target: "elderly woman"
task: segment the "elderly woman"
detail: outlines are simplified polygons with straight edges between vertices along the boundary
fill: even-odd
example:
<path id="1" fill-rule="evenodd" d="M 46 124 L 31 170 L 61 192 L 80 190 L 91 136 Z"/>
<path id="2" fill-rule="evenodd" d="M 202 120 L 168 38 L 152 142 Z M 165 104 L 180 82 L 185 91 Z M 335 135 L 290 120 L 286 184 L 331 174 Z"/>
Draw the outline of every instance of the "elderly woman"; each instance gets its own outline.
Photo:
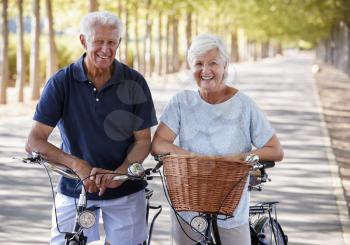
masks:
<path id="1" fill-rule="evenodd" d="M 195 81 L 199 90 L 185 90 L 176 94 L 171 100 L 160 118 L 160 124 L 156 131 L 152 145 L 152 154 L 158 154 L 170 152 L 172 154 L 191 154 L 224 156 L 228 159 L 235 160 L 243 160 L 250 154 L 258 155 L 260 160 L 281 161 L 283 157 L 283 151 L 274 130 L 263 113 L 253 101 L 252 99 L 237 89 L 226 84 L 229 61 L 228 54 L 222 41 L 216 36 L 204 34 L 196 37 L 188 51 L 187 58 Z M 234 214 L 234 218 L 218 222 L 222 245 L 246 245 L 250 244 L 250 234 L 248 221 L 249 215 L 249 194 L 246 187 L 240 202 Z M 172 214 L 172 244 L 185 245 L 194 243 L 184 233 L 178 223 L 176 218 Z M 192 231 L 183 221 L 181 225 L 192 238 L 199 239 L 199 235 Z M 192 218 L 191 213 L 186 212 L 181 215 L 188 221 Z M 178 136 L 178 144 L 173 143 Z"/>

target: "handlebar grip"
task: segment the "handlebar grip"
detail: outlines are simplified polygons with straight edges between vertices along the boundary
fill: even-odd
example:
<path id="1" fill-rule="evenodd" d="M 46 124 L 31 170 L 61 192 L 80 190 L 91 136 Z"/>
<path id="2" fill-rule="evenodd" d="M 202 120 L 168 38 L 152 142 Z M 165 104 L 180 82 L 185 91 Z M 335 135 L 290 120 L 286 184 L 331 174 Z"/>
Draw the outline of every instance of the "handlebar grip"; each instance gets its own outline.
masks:
<path id="1" fill-rule="evenodd" d="M 155 173 L 163 166 L 162 156 L 163 157 L 171 154 L 169 153 L 163 153 L 165 154 L 161 154 L 154 156 L 154 159 L 158 162 L 155 167 L 151 170 L 154 174 Z"/>
<path id="2" fill-rule="evenodd" d="M 264 166 L 262 167 L 266 169 L 267 168 L 271 168 L 275 166 L 275 162 L 273 161 L 266 161 L 262 162 L 259 162 Z"/>
<path id="3" fill-rule="evenodd" d="M 155 173 L 162 167 L 163 164 L 163 161 L 162 160 L 158 160 L 158 162 L 155 167 L 151 170 L 154 174 Z"/>
<path id="4" fill-rule="evenodd" d="M 127 175 L 116 175 L 118 176 L 114 176 L 112 179 L 116 181 L 123 181 L 129 179 L 129 176 Z"/>

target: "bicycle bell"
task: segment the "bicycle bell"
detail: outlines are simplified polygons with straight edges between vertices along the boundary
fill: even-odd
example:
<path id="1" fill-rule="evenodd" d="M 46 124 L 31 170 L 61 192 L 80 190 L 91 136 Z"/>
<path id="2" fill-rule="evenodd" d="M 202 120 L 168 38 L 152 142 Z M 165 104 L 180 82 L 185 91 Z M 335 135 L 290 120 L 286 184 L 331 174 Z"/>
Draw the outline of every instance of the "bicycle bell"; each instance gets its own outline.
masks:
<path id="1" fill-rule="evenodd" d="M 92 227 L 95 223 L 96 222 L 96 218 L 95 213 L 89 210 L 84 210 L 86 211 L 81 212 L 78 217 L 78 222 L 80 226 L 86 229 L 88 229 Z"/>
<path id="2" fill-rule="evenodd" d="M 190 224 L 193 231 L 204 233 L 208 226 L 208 223 L 205 217 L 203 216 L 195 216 L 191 221 Z"/>
<path id="3" fill-rule="evenodd" d="M 260 162 L 258 161 L 260 160 L 258 155 L 252 154 L 248 154 L 250 155 L 246 156 L 245 161 L 246 162 L 253 164 Z"/>
<path id="4" fill-rule="evenodd" d="M 128 168 L 128 174 L 132 176 L 143 177 L 145 173 L 145 171 L 143 167 L 140 163 L 136 162 L 134 163 L 132 163 Z"/>

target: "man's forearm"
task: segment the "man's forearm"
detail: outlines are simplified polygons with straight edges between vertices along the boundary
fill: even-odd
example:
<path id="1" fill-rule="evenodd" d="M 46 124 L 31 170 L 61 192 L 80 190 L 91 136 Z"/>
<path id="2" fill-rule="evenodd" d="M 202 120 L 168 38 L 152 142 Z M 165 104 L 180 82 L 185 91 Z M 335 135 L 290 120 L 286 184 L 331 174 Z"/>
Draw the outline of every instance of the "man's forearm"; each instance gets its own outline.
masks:
<path id="1" fill-rule="evenodd" d="M 68 167 L 72 169 L 74 169 L 77 167 L 75 166 L 80 159 L 76 157 L 66 153 L 51 143 L 45 140 L 35 138 L 30 136 L 26 144 L 26 151 L 30 154 L 33 152 L 39 152 L 44 159 L 50 162 L 63 165 Z"/>
<path id="2" fill-rule="evenodd" d="M 148 155 L 150 152 L 151 148 L 151 144 L 150 140 L 141 140 L 136 142 L 135 142 L 131 150 L 128 154 L 124 162 L 130 163 L 137 162 L 142 163 Z"/>
<path id="3" fill-rule="evenodd" d="M 140 140 L 136 142 L 135 142 L 130 151 L 126 157 L 122 165 L 117 168 L 116 171 L 122 173 L 126 173 L 128 168 L 131 163 L 137 162 L 142 163 L 148 155 L 150 152 L 151 148 L 151 144 L 150 140 Z"/>

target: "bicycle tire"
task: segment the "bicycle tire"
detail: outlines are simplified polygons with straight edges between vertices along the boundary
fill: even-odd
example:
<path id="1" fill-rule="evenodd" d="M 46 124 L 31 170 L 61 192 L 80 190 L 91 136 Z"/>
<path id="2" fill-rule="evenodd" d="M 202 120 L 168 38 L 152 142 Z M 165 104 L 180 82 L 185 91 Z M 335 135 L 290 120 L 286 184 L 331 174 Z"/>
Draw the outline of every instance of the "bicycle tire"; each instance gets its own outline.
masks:
<path id="1" fill-rule="evenodd" d="M 284 233 L 280 224 L 273 218 L 271 218 L 273 222 L 271 222 L 269 217 L 265 216 L 263 216 L 258 219 L 255 224 L 254 228 L 258 237 L 260 245 L 287 245 L 288 241 L 288 238 Z M 271 223 L 272 223 L 274 231 L 271 229 Z M 274 234 L 276 235 L 276 239 L 274 238 Z"/>
<path id="2" fill-rule="evenodd" d="M 70 244 L 68 245 L 80 245 L 82 244 L 76 241 L 72 241 L 68 243 Z"/>
<path id="3" fill-rule="evenodd" d="M 251 241 L 251 245 L 259 245 L 259 241 L 258 236 L 253 226 L 250 224 L 250 233 Z"/>

